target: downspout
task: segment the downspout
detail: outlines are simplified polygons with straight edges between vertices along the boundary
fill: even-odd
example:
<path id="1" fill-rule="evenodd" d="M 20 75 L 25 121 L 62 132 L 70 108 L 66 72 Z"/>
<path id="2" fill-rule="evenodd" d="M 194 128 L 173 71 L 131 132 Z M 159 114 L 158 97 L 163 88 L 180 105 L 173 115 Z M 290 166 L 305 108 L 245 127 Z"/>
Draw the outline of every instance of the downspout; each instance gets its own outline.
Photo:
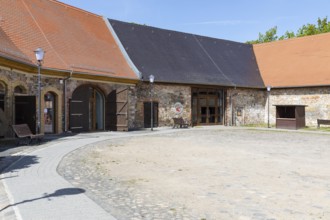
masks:
<path id="1" fill-rule="evenodd" d="M 68 80 L 72 77 L 73 71 L 72 69 L 69 75 L 69 76 L 64 79 L 63 80 L 64 85 L 63 86 L 63 93 L 64 99 L 63 97 L 64 109 L 64 121 L 63 123 L 64 133 L 67 133 L 68 132 L 67 125 L 67 100 L 66 102 L 67 98 L 66 96 L 67 84 L 67 80 Z"/>

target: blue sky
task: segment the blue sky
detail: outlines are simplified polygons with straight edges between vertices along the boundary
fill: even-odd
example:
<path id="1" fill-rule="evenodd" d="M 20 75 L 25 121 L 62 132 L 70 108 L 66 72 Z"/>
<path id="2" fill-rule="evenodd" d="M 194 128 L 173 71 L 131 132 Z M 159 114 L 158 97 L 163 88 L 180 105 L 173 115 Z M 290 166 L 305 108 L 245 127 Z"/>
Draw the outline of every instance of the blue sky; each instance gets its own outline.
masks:
<path id="1" fill-rule="evenodd" d="M 296 32 L 303 24 L 312 23 L 316 23 L 318 17 L 323 18 L 328 16 L 328 20 L 330 20 L 330 0 L 324 0 L 238 0 L 134 0 L 60 0 L 60 1 L 91 12 L 110 18 L 128 22 L 132 22 L 156 27 L 201 35 L 223 39 L 244 42 L 257 39 L 259 32 L 263 33 L 272 27 L 278 26 L 278 35 L 282 35 L 287 30 Z"/>

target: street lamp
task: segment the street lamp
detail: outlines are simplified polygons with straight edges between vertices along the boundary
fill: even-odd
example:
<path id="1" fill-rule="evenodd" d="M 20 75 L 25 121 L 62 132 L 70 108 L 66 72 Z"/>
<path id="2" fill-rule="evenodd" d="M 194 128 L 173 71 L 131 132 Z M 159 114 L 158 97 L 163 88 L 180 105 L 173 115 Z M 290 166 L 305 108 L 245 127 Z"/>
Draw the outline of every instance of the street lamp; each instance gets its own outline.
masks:
<path id="1" fill-rule="evenodd" d="M 153 131 L 153 89 L 154 77 L 155 79 L 154 75 L 150 75 L 149 77 L 150 85 L 150 91 L 151 89 L 150 93 L 151 109 L 151 131 Z"/>
<path id="2" fill-rule="evenodd" d="M 41 130 L 41 68 L 45 52 L 44 51 L 42 48 L 37 48 L 34 52 L 36 57 L 38 69 L 38 92 L 37 94 L 38 98 L 38 102 L 37 119 L 37 123 L 36 134 L 40 134 Z"/>
<path id="3" fill-rule="evenodd" d="M 271 86 L 267 86 L 267 93 L 268 107 L 268 128 L 270 128 L 270 96 Z"/>

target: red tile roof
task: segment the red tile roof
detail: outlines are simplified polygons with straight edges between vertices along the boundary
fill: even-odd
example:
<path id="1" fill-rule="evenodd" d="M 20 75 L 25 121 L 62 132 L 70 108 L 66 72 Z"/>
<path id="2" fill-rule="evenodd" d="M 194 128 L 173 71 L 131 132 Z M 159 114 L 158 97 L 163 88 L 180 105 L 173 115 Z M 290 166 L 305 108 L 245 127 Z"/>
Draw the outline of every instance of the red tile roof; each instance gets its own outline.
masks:
<path id="1" fill-rule="evenodd" d="M 10 54 L 20 61 L 35 63 L 35 59 L 34 50 L 39 47 L 43 48 L 46 52 L 43 66 L 46 68 L 67 70 L 71 70 L 93 74 L 107 75 L 113 77 L 136 79 L 138 78 L 126 61 L 109 30 L 105 21 L 102 17 L 59 2 L 54 0 L 9 0 L 1 1 L 0 14 L 0 54 Z"/>
<path id="2" fill-rule="evenodd" d="M 254 45 L 254 49 L 259 68 L 265 85 L 270 85 L 273 87 L 296 87 L 319 86 L 330 85 L 330 33 L 323 34 L 286 40 L 268 43 Z"/>

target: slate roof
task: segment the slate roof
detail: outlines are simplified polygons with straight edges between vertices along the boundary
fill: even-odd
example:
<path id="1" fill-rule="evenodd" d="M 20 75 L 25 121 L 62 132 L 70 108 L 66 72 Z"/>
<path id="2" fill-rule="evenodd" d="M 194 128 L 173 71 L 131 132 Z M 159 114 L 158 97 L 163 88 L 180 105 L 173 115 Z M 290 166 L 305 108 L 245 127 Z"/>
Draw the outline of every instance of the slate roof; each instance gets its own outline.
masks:
<path id="1" fill-rule="evenodd" d="M 321 86 L 326 86 L 330 85 L 330 33 L 322 34 L 274 42 L 254 45 L 254 49 L 258 64 L 263 78 L 266 85 L 269 85 L 273 87 L 298 87 Z"/>
<path id="2" fill-rule="evenodd" d="M 120 78 L 139 79 L 130 67 L 114 39 L 107 25 L 109 23 L 100 16 L 99 16 L 54 0 L 1 0 L 0 15 L 0 56 L 15 58 L 17 61 L 34 64 L 36 63 L 35 59 L 34 50 L 39 47 L 43 48 L 46 52 L 44 61 L 43 68 L 81 72 L 91 75 L 103 75 L 109 77 Z"/>
<path id="3" fill-rule="evenodd" d="M 152 73 L 155 77 L 155 82 L 208 85 L 247 87 L 260 88 L 265 86 L 259 72 L 251 45 L 224 40 L 167 30 L 109 19 L 114 30 L 130 58 L 140 72 L 142 73 L 144 81 L 148 81 L 148 76 Z"/>

